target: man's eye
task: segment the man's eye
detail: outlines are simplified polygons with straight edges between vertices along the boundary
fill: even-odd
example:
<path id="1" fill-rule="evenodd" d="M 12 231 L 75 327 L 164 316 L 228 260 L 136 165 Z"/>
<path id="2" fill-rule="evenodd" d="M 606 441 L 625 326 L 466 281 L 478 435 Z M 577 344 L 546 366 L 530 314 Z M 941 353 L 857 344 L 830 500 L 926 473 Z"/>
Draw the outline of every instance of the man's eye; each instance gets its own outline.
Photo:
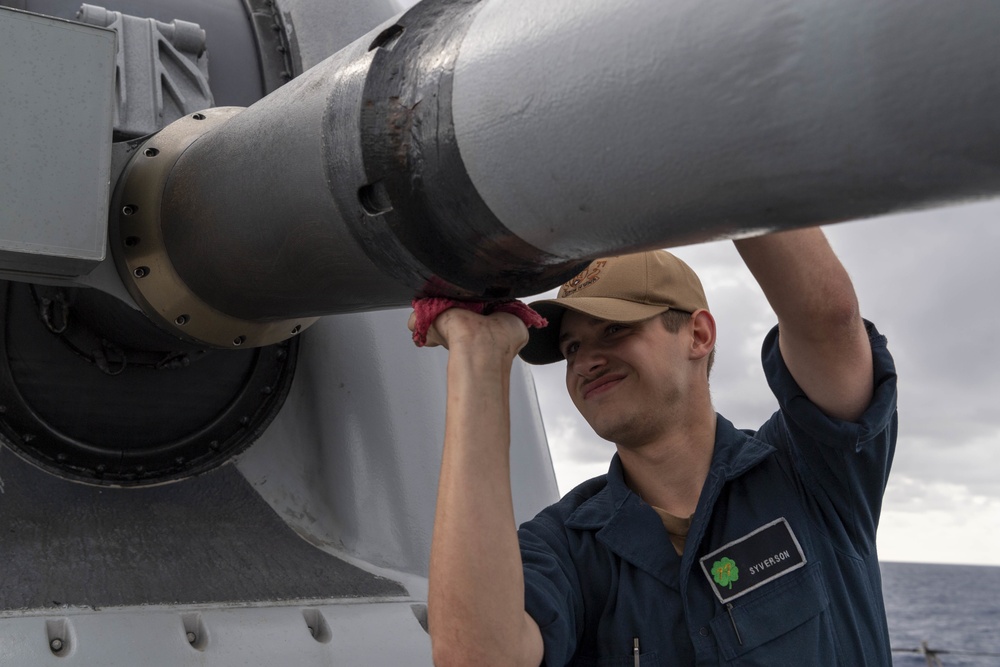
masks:
<path id="1" fill-rule="evenodd" d="M 567 358 L 576 352 L 579 346 L 578 343 L 570 343 L 564 346 L 563 350 L 563 354 L 564 358 Z"/>
<path id="2" fill-rule="evenodd" d="M 619 323 L 615 323 L 607 326 L 605 331 L 607 335 L 614 334 L 626 329 L 625 325 Z"/>

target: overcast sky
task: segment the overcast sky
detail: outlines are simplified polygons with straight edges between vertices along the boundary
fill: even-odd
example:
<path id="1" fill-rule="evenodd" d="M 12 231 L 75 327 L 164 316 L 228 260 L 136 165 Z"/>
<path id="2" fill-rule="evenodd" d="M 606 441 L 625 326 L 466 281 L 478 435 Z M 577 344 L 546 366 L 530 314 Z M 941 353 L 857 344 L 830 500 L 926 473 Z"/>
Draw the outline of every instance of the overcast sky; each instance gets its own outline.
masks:
<path id="1" fill-rule="evenodd" d="M 835 225 L 826 228 L 827 235 L 854 280 L 863 313 L 887 336 L 899 376 L 899 440 L 880 525 L 879 546 L 881 560 L 1000 565 L 1000 352 L 995 344 L 1000 334 L 1000 307 L 994 294 L 1000 283 L 1000 200 Z M 777 406 L 762 373 L 759 354 L 762 337 L 777 320 L 729 241 L 672 250 L 700 273 L 719 329 L 717 359 L 711 385 L 715 408 L 741 428 L 757 428 Z M 615 448 L 595 435 L 578 414 L 564 391 L 564 364 L 533 368 L 560 491 L 564 493 L 581 481 L 605 471 Z"/>

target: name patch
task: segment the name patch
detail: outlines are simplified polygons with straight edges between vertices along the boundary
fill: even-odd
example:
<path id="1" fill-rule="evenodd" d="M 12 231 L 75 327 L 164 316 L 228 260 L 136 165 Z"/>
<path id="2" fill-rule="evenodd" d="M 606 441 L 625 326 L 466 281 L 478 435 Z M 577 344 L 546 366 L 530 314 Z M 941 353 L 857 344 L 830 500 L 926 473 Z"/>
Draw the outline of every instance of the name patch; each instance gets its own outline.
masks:
<path id="1" fill-rule="evenodd" d="M 725 604 L 805 565 L 806 559 L 799 543 L 786 519 L 782 517 L 755 530 L 743 537 L 729 543 L 701 558 L 700 563 L 703 571 L 720 601 Z"/>

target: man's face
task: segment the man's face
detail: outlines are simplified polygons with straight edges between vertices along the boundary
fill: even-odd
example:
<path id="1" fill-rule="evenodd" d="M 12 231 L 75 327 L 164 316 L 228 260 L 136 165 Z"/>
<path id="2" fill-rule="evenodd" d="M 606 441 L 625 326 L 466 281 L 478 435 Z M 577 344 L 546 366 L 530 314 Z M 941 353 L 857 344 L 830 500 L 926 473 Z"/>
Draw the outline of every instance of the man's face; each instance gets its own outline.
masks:
<path id="1" fill-rule="evenodd" d="M 688 353 L 690 336 L 685 326 L 677 334 L 668 332 L 659 316 L 633 323 L 622 323 L 598 319 L 568 310 L 563 317 L 560 332 L 560 349 L 567 361 L 566 382 L 570 396 L 579 411 L 599 436 L 622 446 L 646 444 L 657 438 L 675 417 L 689 381 L 692 364 Z"/>

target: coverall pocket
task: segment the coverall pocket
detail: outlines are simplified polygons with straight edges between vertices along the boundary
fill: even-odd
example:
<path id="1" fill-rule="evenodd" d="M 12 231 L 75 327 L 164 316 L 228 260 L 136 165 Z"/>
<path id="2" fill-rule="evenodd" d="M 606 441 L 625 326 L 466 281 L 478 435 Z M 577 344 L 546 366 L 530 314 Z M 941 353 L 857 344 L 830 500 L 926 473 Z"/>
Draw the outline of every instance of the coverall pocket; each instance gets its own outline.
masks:
<path id="1" fill-rule="evenodd" d="M 828 613 L 829 598 L 818 563 L 810 563 L 804 567 L 732 602 L 732 608 L 722 610 L 711 622 L 712 631 L 717 640 L 722 658 L 740 665 L 837 665 L 836 641 Z"/>

